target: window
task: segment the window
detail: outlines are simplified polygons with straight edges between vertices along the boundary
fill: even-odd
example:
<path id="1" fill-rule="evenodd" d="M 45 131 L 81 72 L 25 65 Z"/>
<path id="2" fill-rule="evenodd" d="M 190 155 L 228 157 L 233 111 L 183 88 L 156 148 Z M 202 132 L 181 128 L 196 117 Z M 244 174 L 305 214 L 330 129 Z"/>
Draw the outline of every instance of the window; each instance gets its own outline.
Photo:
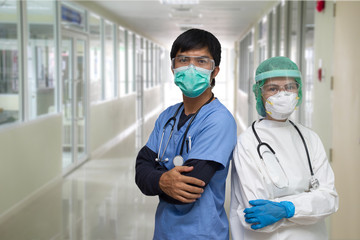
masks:
<path id="1" fill-rule="evenodd" d="M 160 76 L 160 62 L 161 50 L 160 46 L 156 45 L 155 50 L 155 85 L 159 85 L 161 81 Z"/>
<path id="2" fill-rule="evenodd" d="M 0 125 L 18 121 L 20 117 L 20 97 L 19 90 L 21 89 L 19 75 L 19 44 L 17 32 L 18 32 L 17 15 L 17 0 L 9 0 L 0 5 L 0 16 L 7 16 L 0 18 Z"/>
<path id="3" fill-rule="evenodd" d="M 240 90 L 241 90 L 247 93 L 250 92 L 250 87 L 253 80 L 253 44 L 252 42 L 253 34 L 251 30 L 240 43 L 240 65 L 239 75 L 240 73 L 239 86 Z"/>
<path id="4" fill-rule="evenodd" d="M 105 52 L 105 56 L 106 56 L 104 60 L 105 62 L 105 98 L 106 100 L 113 99 L 115 95 L 115 91 L 114 70 L 114 38 L 114 24 L 108 21 L 105 21 L 104 28 L 104 36 Z"/>
<path id="5" fill-rule="evenodd" d="M 56 62 L 54 33 L 55 13 L 54 1 L 45 1 L 41 2 L 37 1 L 27 1 L 28 40 L 27 53 L 28 73 L 26 79 L 28 82 L 28 93 L 29 119 L 33 119 L 38 116 L 50 113 L 56 111 L 55 105 L 56 69 Z"/>
<path id="6" fill-rule="evenodd" d="M 286 40 L 286 24 L 287 18 L 286 20 L 287 15 L 287 11 L 286 11 L 288 3 L 284 1 L 283 0 L 279 6 L 278 5 L 279 13 L 279 22 L 280 20 L 279 27 L 280 27 L 279 32 L 279 54 L 280 56 L 284 56 L 288 53 L 285 52 L 287 43 Z"/>
<path id="7" fill-rule="evenodd" d="M 134 35 L 134 44 L 135 50 L 134 54 L 135 58 L 134 64 L 135 70 L 135 79 L 134 83 L 135 85 L 134 90 L 138 90 L 142 91 L 143 76 L 143 52 L 141 51 L 142 47 L 142 38 L 138 35 Z"/>
<path id="8" fill-rule="evenodd" d="M 267 36 L 268 32 L 267 19 L 265 16 L 259 23 L 258 29 L 259 33 L 258 46 L 259 44 L 259 59 L 258 57 L 259 63 L 260 63 L 266 59 L 267 57 Z"/>
<path id="9" fill-rule="evenodd" d="M 89 14 L 89 49 L 90 65 L 89 69 L 90 77 L 90 102 L 96 102 L 102 100 L 103 91 L 102 76 L 102 59 L 101 36 L 101 18 L 93 14 Z"/>
<path id="10" fill-rule="evenodd" d="M 150 79 L 150 87 L 153 87 L 154 85 L 154 78 L 155 72 L 154 74 L 155 69 L 153 68 L 155 68 L 154 57 L 154 45 L 151 41 L 149 52 L 150 50 L 150 56 L 149 54 L 150 59 L 149 66 L 150 66 L 150 70 L 149 74 L 150 77 L 149 81 Z"/>
<path id="11" fill-rule="evenodd" d="M 160 80 L 159 82 L 160 76 L 159 77 L 160 69 L 160 49 L 158 45 L 156 45 L 155 48 L 155 57 L 154 61 L 155 65 L 155 86 L 159 84 Z"/>
<path id="12" fill-rule="evenodd" d="M 127 32 L 127 39 L 126 37 L 127 43 L 127 84 L 127 93 L 130 93 L 135 91 L 134 71 L 135 71 L 134 66 L 134 35 L 132 32 L 128 31 Z"/>
<path id="13" fill-rule="evenodd" d="M 149 63 L 148 65 L 149 59 L 149 53 L 148 48 L 149 50 L 148 40 L 144 39 L 143 40 L 143 46 L 142 44 L 143 52 L 143 74 L 144 84 L 144 88 L 149 88 Z"/>
<path id="14" fill-rule="evenodd" d="M 298 47 L 299 32 L 298 25 L 299 13 L 298 15 L 299 3 L 297 2 L 290 2 L 290 24 L 291 24 L 289 28 L 290 30 L 290 34 L 289 38 L 290 42 L 289 47 L 289 57 L 292 61 L 297 62 L 298 62 L 298 56 L 297 51 L 298 53 L 297 45 Z"/>
<path id="15" fill-rule="evenodd" d="M 278 50 L 279 48 L 278 46 L 279 42 L 278 38 L 279 32 L 279 18 L 278 9 L 276 6 L 271 12 L 269 15 L 269 24 L 270 28 L 269 35 L 269 42 L 270 40 L 269 49 L 270 51 L 269 56 L 273 57 L 278 56 L 279 52 Z"/>
<path id="16" fill-rule="evenodd" d="M 303 7 L 303 24 L 302 22 L 304 36 L 303 39 L 303 59 L 304 61 L 301 68 L 302 72 L 303 90 L 303 102 L 302 106 L 304 110 L 304 113 L 302 117 L 302 122 L 305 126 L 310 127 L 312 122 L 313 104 L 313 98 L 314 72 L 315 72 L 314 67 L 314 34 L 315 8 L 316 2 L 303 2 L 304 6 Z"/>
<path id="17" fill-rule="evenodd" d="M 158 84 L 162 84 L 163 72 L 162 73 L 163 69 L 161 68 L 163 68 L 164 56 L 165 58 L 164 54 L 164 50 L 163 48 L 159 46 L 158 51 Z"/>
<path id="18" fill-rule="evenodd" d="M 119 28 L 118 33 L 118 41 L 119 61 L 118 71 L 119 81 L 119 90 L 120 96 L 122 96 L 126 94 L 126 60 L 125 35 L 125 31 L 123 28 Z"/>

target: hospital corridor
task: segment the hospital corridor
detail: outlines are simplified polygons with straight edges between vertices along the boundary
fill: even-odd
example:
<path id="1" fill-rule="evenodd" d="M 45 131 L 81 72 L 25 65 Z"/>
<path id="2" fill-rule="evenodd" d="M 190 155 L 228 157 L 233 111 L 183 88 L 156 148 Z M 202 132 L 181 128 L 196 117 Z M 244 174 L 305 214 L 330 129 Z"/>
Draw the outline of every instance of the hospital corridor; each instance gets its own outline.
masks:
<path id="1" fill-rule="evenodd" d="M 360 1 L 317 0 L 299 1 L 276 0 L 272 1 L 218 0 L 0 0 L 0 240 L 137 240 L 154 239 L 155 224 L 163 207 L 158 201 L 164 201 L 164 192 L 150 196 L 143 195 L 139 182 L 135 181 L 137 161 L 145 153 L 153 158 L 158 170 L 179 164 L 165 157 L 172 148 L 172 132 L 179 112 L 179 125 L 185 115 L 188 121 L 181 147 L 181 165 L 197 143 L 194 129 L 200 125 L 195 121 L 204 117 L 200 112 L 219 101 L 227 108 L 237 130 L 225 134 L 209 133 L 216 141 L 225 143 L 225 137 L 238 136 L 251 127 L 253 122 L 261 118 L 255 86 L 259 80 L 258 65 L 270 58 L 281 56 L 296 64 L 301 82 L 278 86 L 278 93 L 301 89 L 300 104 L 289 114 L 291 121 L 313 131 L 323 144 L 325 160 L 333 170 L 339 203 L 337 211 L 325 218 L 325 234 L 331 240 L 360 240 L 360 189 L 357 185 L 360 181 L 360 85 L 358 69 L 360 53 Z M 221 64 L 206 56 L 178 55 L 171 57 L 173 44 L 177 37 L 193 29 L 202 29 L 214 35 L 221 44 Z M 196 111 L 189 115 L 185 114 L 186 97 L 193 99 L 199 96 L 189 96 L 177 82 L 179 68 L 194 69 L 199 75 L 218 71 L 211 91 L 214 95 Z M 228 170 L 224 192 L 225 220 L 230 219 L 231 184 L 234 171 L 233 159 L 229 153 L 230 164 L 224 167 L 217 162 L 215 174 Z M 163 111 L 183 101 L 174 115 L 169 113 L 169 121 L 163 126 Z M 318 170 L 315 162 L 312 167 L 307 147 L 304 143 L 308 159 L 305 164 L 307 176 Z M 220 146 L 212 140 L 205 146 L 210 151 L 220 151 Z M 326 200 L 312 203 L 318 215 Z M 160 146 L 152 147 L 155 134 L 161 136 Z M 170 134 L 165 131 L 173 117 L 175 121 Z M 306 157 L 302 143 L 295 147 Z M 261 85 L 261 94 L 265 94 L 266 88 Z M 188 239 L 178 235 L 171 239 Z M 249 183 L 258 181 L 248 176 Z M 174 138 L 181 126 L 175 129 Z M 211 87 L 208 82 L 205 92 Z M 256 193 L 257 188 L 248 190 Z"/>
<path id="2" fill-rule="evenodd" d="M 148 197 L 139 192 L 134 181 L 134 159 L 136 155 L 134 146 L 134 136 L 130 136 L 117 147 L 98 158 L 87 162 L 75 171 L 53 186 L 38 198 L 13 216 L 7 221 L 1 224 L 0 231 L 0 239 L 149 239 L 153 233 L 154 217 L 157 200 L 155 197 Z"/>

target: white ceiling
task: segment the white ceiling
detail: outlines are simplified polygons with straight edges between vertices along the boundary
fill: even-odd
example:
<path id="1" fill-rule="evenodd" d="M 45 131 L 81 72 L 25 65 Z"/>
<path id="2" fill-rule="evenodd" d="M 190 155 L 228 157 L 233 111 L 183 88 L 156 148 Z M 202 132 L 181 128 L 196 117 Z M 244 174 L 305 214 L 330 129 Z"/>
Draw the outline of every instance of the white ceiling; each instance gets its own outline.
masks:
<path id="1" fill-rule="evenodd" d="M 198 5 L 169 5 L 161 4 L 160 0 L 116 0 L 108 1 L 96 0 L 97 4 L 117 15 L 122 20 L 128 24 L 133 30 L 143 35 L 156 41 L 170 49 L 172 43 L 178 35 L 192 26 L 210 31 L 218 38 L 223 47 L 232 47 L 235 41 L 238 40 L 242 33 L 248 30 L 248 27 L 263 15 L 276 1 L 248 1 L 236 0 L 228 1 L 200 0 Z"/>

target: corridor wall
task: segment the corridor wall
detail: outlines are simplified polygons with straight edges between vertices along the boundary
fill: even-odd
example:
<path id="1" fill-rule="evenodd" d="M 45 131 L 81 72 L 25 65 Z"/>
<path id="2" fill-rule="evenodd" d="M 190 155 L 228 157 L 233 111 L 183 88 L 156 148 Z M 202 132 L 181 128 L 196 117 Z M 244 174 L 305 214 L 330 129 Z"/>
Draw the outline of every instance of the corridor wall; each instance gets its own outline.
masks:
<path id="1" fill-rule="evenodd" d="M 351 240 L 360 239 L 360 231 L 358 218 L 360 218 L 360 191 L 358 185 L 360 178 L 359 172 L 360 166 L 360 94 L 359 67 L 360 47 L 358 39 L 360 39 L 360 30 L 359 26 L 360 18 L 360 2 L 354 1 L 355 2 L 336 1 L 336 7 L 334 45 L 334 83 L 332 113 L 333 127 L 333 134 L 332 138 L 333 146 L 333 161 L 332 165 L 335 173 L 336 181 L 336 186 L 339 196 L 340 203 L 339 210 L 332 219 L 332 239 L 336 240 L 345 239 Z"/>

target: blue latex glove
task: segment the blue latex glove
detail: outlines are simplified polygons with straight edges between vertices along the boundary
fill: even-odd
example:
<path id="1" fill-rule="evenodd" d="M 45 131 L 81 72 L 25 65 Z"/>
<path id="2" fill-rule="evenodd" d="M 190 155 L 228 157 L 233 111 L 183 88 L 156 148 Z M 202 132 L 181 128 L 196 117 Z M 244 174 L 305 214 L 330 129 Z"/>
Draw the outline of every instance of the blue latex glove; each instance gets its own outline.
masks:
<path id="1" fill-rule="evenodd" d="M 245 222 L 252 224 L 251 227 L 253 230 L 259 229 L 272 224 L 284 218 L 290 218 L 294 215 L 295 211 L 295 207 L 293 203 L 288 201 L 283 201 L 279 203 L 267 200 L 260 199 L 256 200 L 252 200 L 248 202 L 254 207 L 247 208 L 244 210 L 245 216 Z"/>

